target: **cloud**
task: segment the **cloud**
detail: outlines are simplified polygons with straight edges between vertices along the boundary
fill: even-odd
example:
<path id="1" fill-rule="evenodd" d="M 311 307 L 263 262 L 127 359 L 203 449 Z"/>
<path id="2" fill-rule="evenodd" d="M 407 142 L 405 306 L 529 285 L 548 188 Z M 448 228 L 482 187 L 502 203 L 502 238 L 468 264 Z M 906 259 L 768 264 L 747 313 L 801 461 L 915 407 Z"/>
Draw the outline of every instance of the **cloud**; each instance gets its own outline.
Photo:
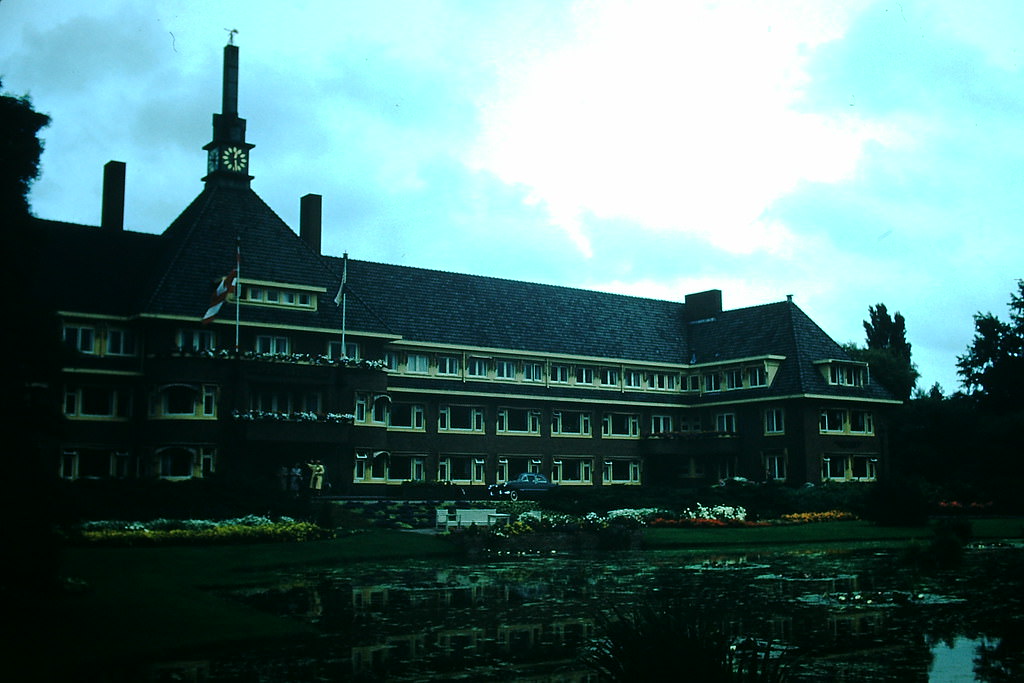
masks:
<path id="1" fill-rule="evenodd" d="M 762 211 L 773 201 L 805 180 L 834 181 L 853 173 L 863 142 L 875 132 L 842 119 L 792 111 L 790 106 L 805 78 L 803 63 L 807 45 L 833 38 L 843 23 L 835 17 L 790 11 L 789 18 L 800 24 L 800 32 L 788 29 L 785 22 L 749 3 L 710 5 L 640 5 L 602 2 L 581 17 L 577 36 L 558 50 L 519 70 L 504 87 L 503 97 L 484 108 L 484 136 L 470 161 L 509 182 L 529 187 L 532 200 L 545 205 L 556 223 L 573 238 L 584 255 L 594 255 L 585 216 L 628 219 L 651 231 L 694 234 L 723 250 L 742 253 L 783 250 L 791 238 L 783 223 L 761 220 Z"/>

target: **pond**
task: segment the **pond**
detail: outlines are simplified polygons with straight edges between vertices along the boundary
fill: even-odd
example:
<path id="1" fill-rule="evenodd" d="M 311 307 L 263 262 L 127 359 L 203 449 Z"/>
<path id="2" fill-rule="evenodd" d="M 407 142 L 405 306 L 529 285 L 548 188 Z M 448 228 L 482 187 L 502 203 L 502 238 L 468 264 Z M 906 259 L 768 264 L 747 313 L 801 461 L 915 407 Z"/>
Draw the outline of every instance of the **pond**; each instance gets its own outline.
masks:
<path id="1" fill-rule="evenodd" d="M 675 671 L 674 680 L 687 680 L 687 654 L 673 645 L 682 631 L 710 634 L 735 647 L 758 642 L 792 681 L 1007 681 L 1024 677 L 1022 565 L 1024 546 L 1000 545 L 968 548 L 962 564 L 954 569 L 924 569 L 908 560 L 906 551 L 875 548 L 766 549 L 753 552 L 706 552 L 650 551 L 594 555 L 546 554 L 486 557 L 476 561 L 365 564 L 282 572 L 273 584 L 225 592 L 258 609 L 315 624 L 318 636 L 298 641 L 254 644 L 197 656 L 203 680 L 260 682 L 345 680 L 598 681 L 581 655 L 605 634 L 615 618 L 632 618 L 640 630 L 644 619 L 654 619 L 656 628 L 644 631 L 648 646 L 642 656 L 651 670 Z"/>

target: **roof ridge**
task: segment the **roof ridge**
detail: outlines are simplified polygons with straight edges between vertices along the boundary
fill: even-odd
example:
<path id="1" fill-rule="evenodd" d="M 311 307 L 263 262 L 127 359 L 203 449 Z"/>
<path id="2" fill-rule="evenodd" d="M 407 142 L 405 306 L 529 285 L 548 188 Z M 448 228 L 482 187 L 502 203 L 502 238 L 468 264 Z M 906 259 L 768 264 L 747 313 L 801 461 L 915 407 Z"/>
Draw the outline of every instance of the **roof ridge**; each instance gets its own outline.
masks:
<path id="1" fill-rule="evenodd" d="M 375 266 L 382 266 L 392 268 L 399 268 L 414 271 L 447 275 L 464 278 L 470 278 L 521 285 L 566 290 L 604 296 L 608 296 L 641 301 L 655 302 L 683 306 L 684 302 L 668 299 L 662 299 L 607 291 L 578 285 L 574 286 L 519 280 L 507 277 L 469 273 L 464 273 L 436 268 L 429 268 L 361 259 L 354 259 L 349 256 L 349 261 L 357 261 Z M 340 260 L 344 257 L 324 255 L 323 258 Z"/>

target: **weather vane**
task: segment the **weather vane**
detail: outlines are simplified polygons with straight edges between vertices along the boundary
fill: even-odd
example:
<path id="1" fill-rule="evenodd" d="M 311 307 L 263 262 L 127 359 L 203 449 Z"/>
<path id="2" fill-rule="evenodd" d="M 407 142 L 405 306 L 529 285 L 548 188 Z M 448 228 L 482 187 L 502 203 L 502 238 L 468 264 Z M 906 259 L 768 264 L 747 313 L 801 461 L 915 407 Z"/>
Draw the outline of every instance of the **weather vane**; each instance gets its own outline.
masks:
<path id="1" fill-rule="evenodd" d="M 238 29 L 227 29 L 223 29 L 229 33 L 229 45 L 234 45 L 234 36 L 238 33 Z"/>

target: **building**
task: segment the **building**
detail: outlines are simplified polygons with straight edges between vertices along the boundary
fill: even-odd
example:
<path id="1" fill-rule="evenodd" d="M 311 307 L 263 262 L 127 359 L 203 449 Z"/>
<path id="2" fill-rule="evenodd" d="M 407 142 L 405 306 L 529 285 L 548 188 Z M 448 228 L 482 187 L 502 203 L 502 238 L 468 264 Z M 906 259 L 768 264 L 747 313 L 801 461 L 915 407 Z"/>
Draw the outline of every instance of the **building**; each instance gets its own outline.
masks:
<path id="1" fill-rule="evenodd" d="M 884 415 L 897 401 L 791 300 L 725 311 L 720 290 L 691 294 L 681 303 L 384 264 L 321 254 L 320 196 L 302 197 L 299 232 L 292 231 L 251 189 L 245 122 L 237 113 L 238 50 L 225 47 L 223 112 L 214 115 L 202 192 L 161 235 L 129 232 L 123 228 L 124 164 L 106 165 L 101 226 L 37 221 L 47 243 L 44 277 L 66 347 L 60 370 L 64 428 L 46 449 L 63 478 L 154 477 L 181 479 L 212 476 L 270 478 L 298 463 L 321 460 L 334 493 L 380 494 L 396 485 L 447 481 L 471 490 L 534 470 L 564 485 L 680 486 L 732 477 L 798 482 L 874 480 L 885 463 Z M 210 323 L 201 321 L 224 277 L 237 267 L 237 288 Z"/>

